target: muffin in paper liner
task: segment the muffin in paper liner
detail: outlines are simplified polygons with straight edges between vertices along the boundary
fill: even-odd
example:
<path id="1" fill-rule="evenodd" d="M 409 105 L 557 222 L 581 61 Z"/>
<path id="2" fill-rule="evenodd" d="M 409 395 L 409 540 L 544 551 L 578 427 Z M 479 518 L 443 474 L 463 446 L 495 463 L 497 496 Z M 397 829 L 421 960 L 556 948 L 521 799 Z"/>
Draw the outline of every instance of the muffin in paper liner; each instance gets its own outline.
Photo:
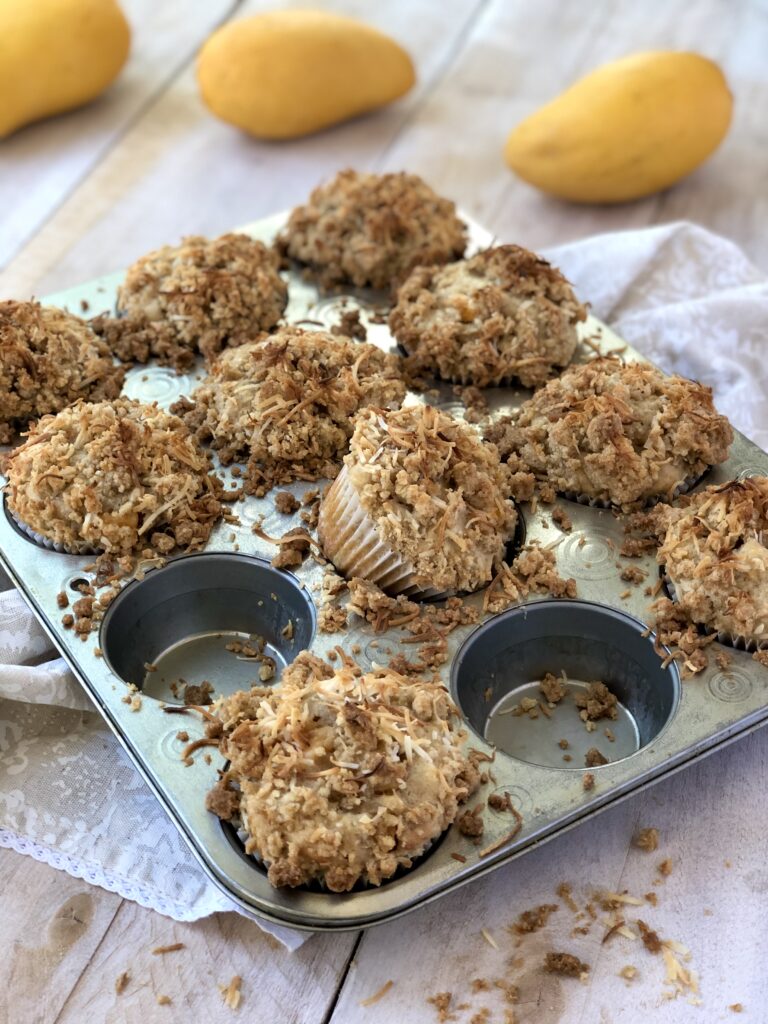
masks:
<path id="1" fill-rule="evenodd" d="M 398 554 L 378 536 L 374 520 L 363 508 L 356 490 L 351 482 L 347 466 L 344 466 L 321 503 L 317 533 L 324 553 L 346 578 L 358 576 L 373 582 L 388 594 L 422 598 L 450 597 L 454 592 L 426 586 L 417 578 L 414 566 Z"/>
<path id="2" fill-rule="evenodd" d="M 358 414 L 344 467 L 321 503 L 318 531 L 324 553 L 347 578 L 358 577 L 371 581 L 388 594 L 422 598 L 446 597 L 459 592 L 473 592 L 488 584 L 505 555 L 507 542 L 513 537 L 518 520 L 517 509 L 509 497 L 509 477 L 494 446 L 484 444 L 473 427 L 429 405 L 412 405 L 393 411 L 369 409 Z"/>
<path id="3" fill-rule="evenodd" d="M 695 624 L 703 635 L 708 636 L 714 634 L 717 641 L 725 646 L 751 653 L 768 650 L 768 637 L 764 640 L 758 640 L 724 630 L 717 630 L 705 623 L 695 621 Z M 674 583 L 662 568 L 662 580 L 671 600 L 676 604 L 680 604 Z"/>

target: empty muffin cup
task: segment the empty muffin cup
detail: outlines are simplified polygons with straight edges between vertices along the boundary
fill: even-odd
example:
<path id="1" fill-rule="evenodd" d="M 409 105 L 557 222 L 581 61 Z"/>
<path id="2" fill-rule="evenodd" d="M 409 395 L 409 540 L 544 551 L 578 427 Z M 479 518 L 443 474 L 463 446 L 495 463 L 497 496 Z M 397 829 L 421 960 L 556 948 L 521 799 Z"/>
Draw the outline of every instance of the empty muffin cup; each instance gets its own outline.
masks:
<path id="1" fill-rule="evenodd" d="M 106 663 L 117 676 L 151 696 L 172 704 L 206 703 L 218 696 L 276 681 L 284 667 L 311 643 L 315 629 L 315 609 L 310 597 L 292 575 L 274 569 L 267 562 L 249 555 L 222 553 L 203 553 L 180 557 L 148 573 L 143 580 L 130 583 L 111 604 L 102 622 L 100 643 Z"/>
<path id="2" fill-rule="evenodd" d="M 643 623 L 619 611 L 592 602 L 543 600 L 507 611 L 484 624 L 468 637 L 454 660 L 451 679 L 452 693 L 470 725 L 499 751 L 532 764 L 561 769 L 595 767 L 627 758 L 656 740 L 673 716 L 679 702 L 680 678 L 674 661 L 665 668 Z M 603 682 L 615 699 L 600 715 L 599 701 L 584 708 L 590 696 L 589 683 Z M 564 695 L 557 701 L 550 701 L 539 684 L 548 673 L 563 681 Z"/>

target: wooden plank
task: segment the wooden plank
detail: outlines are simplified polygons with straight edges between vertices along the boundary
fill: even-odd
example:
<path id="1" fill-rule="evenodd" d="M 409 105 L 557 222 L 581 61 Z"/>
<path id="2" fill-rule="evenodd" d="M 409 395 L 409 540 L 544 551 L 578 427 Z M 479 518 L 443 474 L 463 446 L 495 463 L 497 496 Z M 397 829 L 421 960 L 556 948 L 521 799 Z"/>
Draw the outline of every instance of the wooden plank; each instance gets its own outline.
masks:
<path id="1" fill-rule="evenodd" d="M 121 898 L 10 850 L 1 850 L 0 855 L 0 891 L 2 895 L 2 913 L 0 917 L 0 946 L 4 951 L 0 961 L 0 1023 L 46 1024 L 56 1019 L 74 983 L 88 964 L 108 930 L 122 902 Z"/>
<path id="2" fill-rule="evenodd" d="M 716 0 L 691 5 L 683 0 L 654 4 L 651 16 L 646 5 L 603 0 L 587 5 L 567 5 L 554 1 L 522 5 L 495 0 L 478 19 L 462 53 L 409 128 L 388 151 L 382 165 L 386 169 L 407 167 L 421 174 L 503 238 L 537 249 L 603 231 L 628 229 L 679 219 L 691 219 L 735 239 L 758 265 L 768 269 L 768 238 L 762 228 L 768 208 L 765 153 L 768 149 L 768 123 L 763 113 L 768 105 L 768 63 L 764 59 L 766 28 L 764 5 L 754 0 L 726 9 Z M 592 68 L 630 52 L 662 48 L 696 50 L 720 62 L 735 96 L 735 115 L 728 138 L 707 164 L 668 192 L 632 203 L 606 207 L 571 205 L 544 195 L 516 178 L 503 162 L 502 147 L 512 127 Z"/>
<path id="3" fill-rule="evenodd" d="M 748 1013 L 760 1013 L 768 997 L 768 986 L 762 961 L 768 930 L 765 913 L 768 873 L 765 865 L 764 782 L 768 768 L 768 730 L 762 730 L 615 808 L 477 882 L 405 918 L 365 933 L 331 1019 L 332 1024 L 400 1024 L 407 1021 L 438 1021 L 437 1011 L 426 1000 L 439 992 L 452 992 L 452 1005 L 469 1004 L 455 1019 L 465 1024 L 485 1006 L 492 1012 L 487 1024 L 503 1023 L 504 997 L 500 989 L 472 993 L 472 979 L 507 980 L 520 986 L 520 1000 L 514 1007 L 516 1024 L 630 1024 L 645 1019 L 673 1024 L 686 1020 L 724 1020 L 730 1004 L 741 1002 Z M 664 938 L 682 942 L 693 954 L 688 964 L 700 977 L 702 1007 L 694 1012 L 684 995 L 672 1001 L 663 998 L 665 969 L 662 957 L 649 954 L 639 942 L 616 936 L 603 946 L 604 925 L 594 924 L 588 936 L 572 936 L 575 917 L 555 892 L 562 881 L 572 882 L 575 900 L 581 907 L 595 890 L 626 891 L 640 898 L 649 890 L 657 893 L 659 906 L 627 907 L 625 916 L 631 925 L 640 916 Z M 546 951 L 570 951 L 592 966 L 589 983 L 546 975 L 541 968 Z M 560 905 L 543 930 L 523 937 L 518 948 L 508 929 L 520 912 L 546 902 Z M 661 843 L 656 853 L 645 853 L 629 843 L 638 826 L 659 828 Z M 390 980 L 395 984 L 378 1003 L 363 1009 L 360 1005 Z M 617 974 L 627 964 L 638 966 L 638 978 L 630 985 Z M 672 874 L 659 882 L 658 862 L 670 856 Z M 484 927 L 499 949 L 494 949 L 480 932 Z"/>
<path id="4" fill-rule="evenodd" d="M 338 0 L 327 7 L 364 18 L 392 34 L 417 58 L 420 80 L 413 92 L 394 106 L 306 139 L 282 143 L 258 142 L 210 116 L 199 99 L 192 65 L 187 68 L 133 126 L 28 245 L 24 247 L 0 279 L 4 294 L 21 297 L 53 291 L 126 265 L 147 250 L 190 233 L 214 234 L 303 200 L 314 185 L 343 166 L 371 167 L 413 116 L 461 42 L 483 0 L 449 0 L 437 6 L 428 0 L 372 6 L 363 0 Z M 268 0 L 252 0 L 238 10 L 238 16 L 276 5 Z"/>
<path id="5" fill-rule="evenodd" d="M 243 1019 L 254 1024 L 317 1024 L 324 1019 L 357 938 L 354 933 L 314 936 L 293 954 L 247 919 L 233 913 L 221 914 L 193 923 L 177 923 L 127 901 L 122 904 L 107 935 L 72 990 L 54 1024 L 80 1024 L 84 1019 L 117 1024 L 144 1024 L 148 1021 L 219 1021 Z M 242 1002 L 237 1015 L 225 1005 L 219 985 L 227 986 L 235 975 L 242 977 Z M 126 970 L 130 978 L 122 994 L 115 993 L 115 980 Z M 182 943 L 184 949 L 153 956 L 152 949 Z M 170 1004 L 158 1005 L 157 997 L 163 995 L 170 999 Z"/>
<path id="6" fill-rule="evenodd" d="M 68 194 L 99 162 L 130 125 L 175 76 L 214 27 L 236 7 L 237 0 L 209 0 L 204 4 L 147 0 L 121 0 L 123 9 L 132 27 L 132 47 L 129 59 L 119 78 L 106 93 L 88 106 L 22 129 L 1 143 L 0 180 L 0 206 L 4 228 L 0 234 L 0 267 L 4 266 L 46 221 Z"/>

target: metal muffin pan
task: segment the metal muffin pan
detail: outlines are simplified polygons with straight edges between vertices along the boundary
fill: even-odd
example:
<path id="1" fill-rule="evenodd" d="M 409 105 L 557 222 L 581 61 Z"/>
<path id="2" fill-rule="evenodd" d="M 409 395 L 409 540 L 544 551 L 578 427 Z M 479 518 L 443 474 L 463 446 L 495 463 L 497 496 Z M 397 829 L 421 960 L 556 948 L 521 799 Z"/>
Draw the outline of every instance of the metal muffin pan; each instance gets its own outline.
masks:
<path id="1" fill-rule="evenodd" d="M 235 831 L 205 810 L 204 799 L 224 761 L 212 747 L 209 764 L 199 750 L 192 765 L 181 762 L 180 728 L 193 740 L 204 735 L 196 714 L 167 714 L 161 706 L 181 703 L 168 684 L 180 676 L 193 685 L 210 679 L 218 693 L 231 692 L 258 678 L 258 664 L 226 649 L 231 640 L 260 635 L 278 670 L 305 647 L 324 657 L 339 643 L 365 669 L 402 650 L 397 629 L 380 635 L 356 617 L 345 632 L 328 635 L 316 630 L 322 568 L 309 558 L 295 573 L 277 571 L 268 564 L 276 549 L 251 531 L 258 520 L 269 535 L 279 536 L 298 523 L 298 517 L 278 514 L 269 496 L 234 505 L 240 524 L 218 523 L 204 552 L 179 557 L 126 585 L 103 620 L 100 632 L 83 641 L 62 626 L 57 593 L 73 593 L 91 559 L 44 550 L 22 535 L 6 514 L 0 514 L 0 560 L 208 874 L 246 914 L 309 930 L 358 929 L 401 915 L 518 856 L 634 792 L 768 721 L 768 673 L 746 652 L 729 648 L 730 668 L 715 665 L 682 684 L 674 661 L 665 670 L 645 632 L 650 600 L 643 592 L 659 578 L 653 554 L 630 560 L 619 558 L 624 525 L 613 512 L 558 499 L 572 520 L 572 531 L 561 532 L 546 506 L 522 506 L 526 537 L 554 547 L 560 574 L 577 579 L 577 600 L 536 598 L 476 625 L 457 628 L 450 636 L 444 678 L 465 717 L 471 745 L 490 754 L 496 740 L 494 779 L 470 805 L 496 791 L 509 793 L 524 822 L 517 836 L 481 858 L 480 851 L 508 835 L 514 823 L 510 813 L 485 809 L 485 833 L 478 848 L 452 827 L 412 869 L 381 886 L 339 895 L 304 889 L 273 889 L 256 860 L 246 856 Z M 613 743 L 606 741 L 603 720 L 588 734 L 569 699 L 548 718 L 531 720 L 506 713 L 545 671 L 563 671 L 584 682 L 602 678 L 620 698 Z M 362 291 L 323 297 L 298 274 L 291 274 L 287 321 L 312 326 L 336 324 L 343 309 L 359 308 L 371 342 L 391 351 L 394 343 L 379 315 L 384 298 Z M 132 397 L 166 406 L 191 391 L 204 370 L 181 375 L 153 365 L 130 369 L 123 392 Z M 94 314 L 112 308 L 120 273 L 47 297 L 47 302 Z M 751 473 L 768 474 L 768 455 L 738 434 L 728 461 L 705 475 L 698 487 Z M 621 350 L 626 358 L 642 358 L 592 317 L 582 327 L 583 336 L 598 340 L 602 351 Z M 486 392 L 493 411 L 512 411 L 531 393 L 506 387 Z M 268 242 L 286 219 L 280 214 L 242 229 Z M 607 765 L 585 769 L 583 752 L 594 745 L 613 760 Z M 457 415 L 464 408 L 447 385 L 439 389 L 438 404 Z M 646 570 L 647 584 L 631 586 L 619 578 L 627 564 Z M 491 244 L 493 236 L 472 225 L 471 249 Z M 127 681 L 143 691 L 140 710 L 131 710 Z M 297 483 L 286 488 L 299 497 L 318 484 Z M 594 788 L 583 789 L 584 771 L 594 772 Z M 567 739 L 572 762 L 564 761 L 560 738 Z M 467 599 L 481 606 L 482 592 Z M 294 637 L 283 635 L 290 620 Z"/>

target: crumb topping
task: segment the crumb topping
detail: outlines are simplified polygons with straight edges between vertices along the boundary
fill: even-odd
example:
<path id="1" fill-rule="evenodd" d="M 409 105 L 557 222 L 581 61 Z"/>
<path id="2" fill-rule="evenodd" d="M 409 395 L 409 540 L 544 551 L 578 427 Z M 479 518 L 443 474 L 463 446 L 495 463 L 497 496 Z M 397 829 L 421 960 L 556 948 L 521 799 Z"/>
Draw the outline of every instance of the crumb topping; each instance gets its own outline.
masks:
<path id="1" fill-rule="evenodd" d="M 8 484 L 7 501 L 11 512 L 32 529 L 56 543 L 72 548 L 86 546 L 111 552 L 127 552 L 142 546 L 164 554 L 177 547 L 193 550 L 203 547 L 221 511 L 218 480 L 210 474 L 209 457 L 200 450 L 179 418 L 157 408 L 122 398 L 112 402 L 80 403 L 54 415 L 43 417 L 29 432 L 25 443 L 11 453 L 7 461 Z"/>
<path id="2" fill-rule="evenodd" d="M 268 866 L 269 880 L 276 886 L 296 886 L 319 878 L 330 891 L 348 891 L 360 880 L 377 886 L 402 866 L 407 867 L 456 819 L 460 805 L 478 785 L 478 772 L 461 750 L 464 734 L 458 727 L 458 713 L 441 683 L 416 683 L 384 669 L 361 675 L 348 666 L 335 672 L 317 659 L 304 657 L 285 672 L 280 690 L 259 687 L 222 699 L 215 710 L 224 727 L 220 748 L 231 767 L 208 801 L 209 810 L 220 812 L 222 791 L 231 792 L 231 782 L 237 782 L 240 818 L 247 835 L 246 852 L 257 854 Z"/>
<path id="3" fill-rule="evenodd" d="M 405 173 L 370 174 L 348 170 L 340 171 L 333 180 L 316 188 L 306 204 L 294 209 L 277 243 L 284 254 L 304 264 L 324 288 L 344 283 L 384 289 L 405 276 L 415 265 L 447 262 L 462 256 L 466 245 L 466 227 L 456 215 L 454 203 L 437 195 L 419 176 Z"/>
<path id="4" fill-rule="evenodd" d="M 761 644 L 768 642 L 768 477 L 748 477 L 721 485 L 708 488 L 691 497 L 683 508 L 665 508 L 666 532 L 657 556 L 674 588 L 674 599 L 693 621 L 706 627 Z"/>
<path id="5" fill-rule="evenodd" d="M 366 343 L 357 343 L 323 332 L 284 326 L 266 340 L 254 341 L 223 353 L 190 400 L 182 399 L 173 409 L 180 412 L 202 442 L 211 444 L 224 464 L 246 458 L 245 490 L 261 496 L 276 484 L 336 476 L 352 432 L 352 416 L 367 405 L 385 406 L 398 404 L 406 394 L 398 357 Z"/>
<path id="6" fill-rule="evenodd" d="M 418 584 L 442 590 L 474 590 L 488 582 L 503 558 L 506 543 L 513 533 L 518 515 L 512 502 L 506 498 L 506 477 L 493 447 L 482 443 L 471 428 L 433 407 L 418 405 L 391 412 L 372 408 L 359 414 L 344 467 L 365 512 L 370 516 L 380 539 L 413 566 Z M 323 518 L 321 509 L 321 540 L 323 532 Z"/>
<path id="7" fill-rule="evenodd" d="M 561 273 L 535 254 L 512 244 L 485 250 L 469 258 L 443 266 L 417 267 L 399 289 L 397 302 L 388 319 L 391 330 L 409 354 L 408 368 L 416 373 L 431 373 L 441 378 L 486 387 L 517 379 L 527 388 L 544 384 L 555 369 L 568 365 L 577 346 L 576 324 L 586 318 L 586 311 Z"/>
<path id="8" fill-rule="evenodd" d="M 59 308 L 41 305 L 37 302 L 8 300 L 0 303 L 0 444 L 10 443 L 18 429 L 39 416 L 57 412 L 81 399 L 97 400 L 115 398 L 120 394 L 125 370 L 115 365 L 108 347 L 81 318 Z"/>
<path id="9" fill-rule="evenodd" d="M 648 364 L 625 364 L 607 358 L 572 367 L 537 392 L 521 409 L 516 422 L 508 424 L 504 439 L 508 450 L 514 452 L 527 469 L 559 491 L 578 494 L 627 509 L 656 497 L 671 498 L 680 485 L 726 459 L 734 433 L 727 419 L 715 411 L 710 388 L 678 376 L 667 376 Z M 504 428 L 495 427 L 495 436 Z"/>
<path id="10" fill-rule="evenodd" d="M 229 233 L 213 240 L 198 236 L 186 237 L 179 245 L 162 247 L 143 256 L 128 268 L 116 300 L 120 318 L 96 317 L 93 324 L 111 343 L 116 354 L 122 359 L 146 362 L 150 356 L 184 369 L 198 350 L 210 362 L 225 346 L 237 346 L 274 327 L 282 315 L 287 303 L 287 287 L 278 272 L 279 258 L 273 250 L 244 234 Z"/>

